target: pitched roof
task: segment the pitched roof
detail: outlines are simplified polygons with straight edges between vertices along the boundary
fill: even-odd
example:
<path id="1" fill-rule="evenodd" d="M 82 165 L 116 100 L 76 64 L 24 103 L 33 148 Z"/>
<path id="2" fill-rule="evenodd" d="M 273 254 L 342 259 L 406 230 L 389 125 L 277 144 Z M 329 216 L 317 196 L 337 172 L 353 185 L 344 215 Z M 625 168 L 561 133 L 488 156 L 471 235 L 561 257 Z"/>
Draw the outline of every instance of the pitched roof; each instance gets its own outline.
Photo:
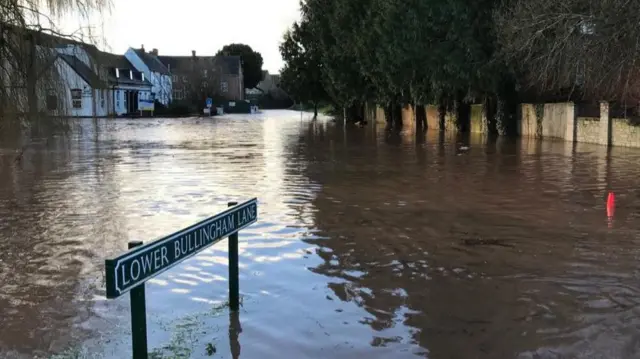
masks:
<path id="1" fill-rule="evenodd" d="M 198 62 L 198 66 L 203 68 L 215 66 L 215 57 L 211 56 L 195 56 L 197 57 L 189 56 L 158 56 L 158 59 L 168 68 L 173 72 L 190 71 L 194 62 L 194 60 Z"/>
<path id="2" fill-rule="evenodd" d="M 58 56 L 66 62 L 79 76 L 93 88 L 107 88 L 106 84 L 93 72 L 93 70 L 75 56 L 64 54 L 58 54 Z"/>
<path id="3" fill-rule="evenodd" d="M 211 66 L 221 66 L 224 72 L 230 74 L 239 75 L 241 64 L 239 56 L 221 56 L 158 56 L 159 61 L 169 68 L 174 72 L 187 71 L 191 70 L 194 59 L 199 62 L 198 66 L 204 67 Z"/>
<path id="4" fill-rule="evenodd" d="M 147 52 L 143 49 L 132 49 L 142 61 L 149 67 L 150 71 L 160 73 L 166 75 L 170 74 L 166 66 L 159 60 L 157 56 Z"/>
<path id="5" fill-rule="evenodd" d="M 135 70 L 135 67 L 128 61 L 124 55 L 120 55 L 103 52 L 99 53 L 98 61 L 100 66 L 111 68 L 126 69 L 130 69 Z"/>
<path id="6" fill-rule="evenodd" d="M 147 79 L 142 80 L 142 76 L 124 55 L 118 55 L 104 52 L 100 52 L 99 61 L 100 66 L 107 69 L 107 81 L 111 84 L 131 85 L 140 86 L 153 86 Z M 124 76 L 116 77 L 115 69 L 132 71 L 134 79 Z M 125 71 L 120 71 L 121 73 Z"/>
<path id="7" fill-rule="evenodd" d="M 219 56 L 220 60 L 223 61 L 227 68 L 227 72 L 231 74 L 238 75 L 240 74 L 241 66 L 241 57 L 239 56 Z"/>
<path id="8" fill-rule="evenodd" d="M 116 78 L 114 73 L 110 72 L 108 76 L 108 79 L 109 83 L 113 84 L 126 85 L 139 86 L 152 87 L 152 85 L 146 78 L 144 81 L 139 78 L 136 78 L 136 76 L 134 73 L 134 78 L 132 79 L 125 77 L 122 76 L 118 78 Z"/>
<path id="9" fill-rule="evenodd" d="M 9 34 L 24 36 L 21 38 L 26 41 L 33 39 L 36 45 L 52 48 L 69 45 L 79 45 L 84 47 L 91 54 L 98 51 L 96 46 L 82 41 L 80 39 L 55 35 L 45 32 L 9 24 L 2 24 L 2 30 L 11 32 Z"/>

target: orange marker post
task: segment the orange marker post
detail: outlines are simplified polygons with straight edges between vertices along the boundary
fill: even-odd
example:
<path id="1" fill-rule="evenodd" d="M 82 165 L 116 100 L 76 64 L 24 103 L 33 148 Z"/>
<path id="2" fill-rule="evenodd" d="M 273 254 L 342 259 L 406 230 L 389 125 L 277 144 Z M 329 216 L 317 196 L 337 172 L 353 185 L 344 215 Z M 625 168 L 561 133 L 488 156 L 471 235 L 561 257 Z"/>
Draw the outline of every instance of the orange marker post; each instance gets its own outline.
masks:
<path id="1" fill-rule="evenodd" d="M 613 192 L 609 192 L 607 199 L 606 208 L 609 227 L 610 228 L 612 227 L 612 223 L 615 211 L 615 195 Z"/>

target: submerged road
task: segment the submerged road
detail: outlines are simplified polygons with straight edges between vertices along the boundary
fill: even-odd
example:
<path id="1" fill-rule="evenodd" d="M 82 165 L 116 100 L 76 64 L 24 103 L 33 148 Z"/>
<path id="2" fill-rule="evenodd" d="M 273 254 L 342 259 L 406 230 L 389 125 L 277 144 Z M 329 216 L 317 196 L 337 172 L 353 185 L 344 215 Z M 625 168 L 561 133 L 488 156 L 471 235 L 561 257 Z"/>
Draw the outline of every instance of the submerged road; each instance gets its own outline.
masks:
<path id="1" fill-rule="evenodd" d="M 14 155 L 23 145 L 17 137 L 0 141 L 0 358 L 49 357 L 53 354 L 84 358 L 122 358 L 130 356 L 129 297 L 105 300 L 104 259 L 122 254 L 130 240 L 152 241 L 225 209 L 228 201 L 259 197 L 260 220 L 240 234 L 240 287 L 243 305 L 237 317 L 227 311 L 227 248 L 225 240 L 151 280 L 147 285 L 148 343 L 156 358 L 188 357 L 195 358 L 388 358 L 640 358 L 639 172 L 640 150 L 554 142 L 500 139 L 491 143 L 480 136 L 457 138 L 452 134 L 387 133 L 379 127 L 351 128 L 291 111 L 268 111 L 261 115 L 198 119 L 75 120 L 70 133 L 31 142 L 18 162 Z M 608 223 L 604 202 L 610 190 L 616 193 L 616 216 Z"/>

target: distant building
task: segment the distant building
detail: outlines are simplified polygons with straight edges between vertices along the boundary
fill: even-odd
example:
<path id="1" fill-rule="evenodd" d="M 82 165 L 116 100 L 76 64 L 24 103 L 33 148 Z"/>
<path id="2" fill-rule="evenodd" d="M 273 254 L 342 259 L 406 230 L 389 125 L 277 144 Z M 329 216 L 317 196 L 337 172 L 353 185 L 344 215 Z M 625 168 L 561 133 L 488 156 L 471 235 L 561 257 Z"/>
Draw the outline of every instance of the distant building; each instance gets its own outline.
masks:
<path id="1" fill-rule="evenodd" d="M 108 93 L 108 86 L 99 73 L 99 67 L 95 61 L 95 55 L 99 52 L 95 46 L 41 32 L 5 25 L 4 31 L 12 33 L 20 47 L 14 48 L 16 58 L 2 57 L 0 61 L 8 76 L 1 76 L 0 85 L 4 87 L 6 96 L 2 96 L 0 105 L 3 111 L 25 113 L 34 111 L 59 116 L 91 117 L 108 115 L 106 100 Z M 34 66 L 27 66 L 28 59 L 33 59 Z"/>
<path id="2" fill-rule="evenodd" d="M 191 56 L 157 56 L 164 66 L 170 69 L 173 93 L 172 98 L 176 101 L 204 101 L 203 97 L 212 96 L 217 96 L 227 100 L 236 101 L 244 99 L 244 81 L 240 57 L 236 56 L 197 56 L 194 50 Z"/>
<path id="3" fill-rule="evenodd" d="M 154 110 L 154 101 L 152 95 L 152 85 L 143 72 L 138 71 L 127 59 L 124 55 L 117 55 L 103 52 L 99 54 L 101 67 L 106 71 L 107 81 L 111 95 L 109 99 L 110 102 L 108 106 L 110 113 L 119 116 L 123 115 L 152 114 Z"/>
<path id="4" fill-rule="evenodd" d="M 280 87 L 280 81 L 281 79 L 280 74 L 269 74 L 268 70 L 263 70 L 263 80 L 255 87 L 265 95 L 270 95 L 273 99 L 280 100 L 288 99 L 289 97 L 287 93 Z"/>
<path id="5" fill-rule="evenodd" d="M 75 117 L 100 117 L 107 116 L 110 112 L 108 106 L 108 97 L 109 89 L 106 82 L 102 80 L 93 68 L 93 63 L 89 61 L 89 57 L 82 53 L 80 49 L 73 49 L 74 54 L 70 54 L 67 48 L 59 49 L 58 59 L 56 63 L 58 70 L 66 85 L 67 89 L 64 93 L 51 94 L 48 96 L 59 96 L 67 102 L 63 105 L 68 111 L 68 115 Z M 52 106 L 50 98 L 47 106 L 49 110 L 54 112 L 58 110 L 58 106 Z"/>
<path id="6" fill-rule="evenodd" d="M 275 89 L 279 88 L 280 82 L 280 74 L 269 74 L 268 70 L 263 70 L 263 79 L 256 87 L 266 94 Z"/>
<path id="7" fill-rule="evenodd" d="M 172 99 L 172 84 L 170 71 L 158 58 L 157 49 L 152 52 L 147 52 L 143 46 L 139 49 L 129 48 L 125 54 L 126 59 L 134 66 L 136 70 L 144 74 L 146 79 L 148 79 L 152 85 L 152 91 L 151 96 L 152 100 L 157 100 L 164 105 L 168 105 Z"/>

